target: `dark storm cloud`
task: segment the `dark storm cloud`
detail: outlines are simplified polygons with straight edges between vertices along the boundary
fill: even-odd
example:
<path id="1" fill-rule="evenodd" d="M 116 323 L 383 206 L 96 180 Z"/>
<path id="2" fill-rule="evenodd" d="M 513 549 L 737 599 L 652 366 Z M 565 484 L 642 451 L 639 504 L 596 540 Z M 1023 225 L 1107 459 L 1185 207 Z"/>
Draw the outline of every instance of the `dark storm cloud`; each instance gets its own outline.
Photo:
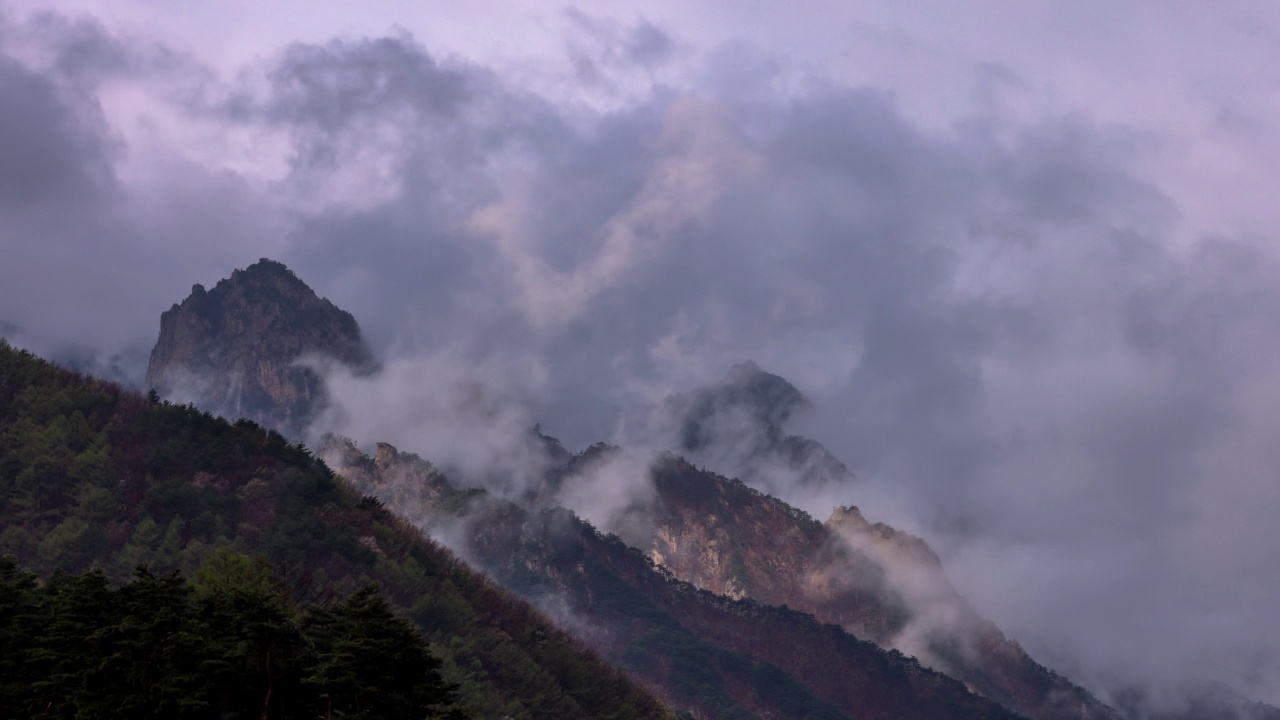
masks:
<path id="1" fill-rule="evenodd" d="M 108 190 L 113 180 L 109 144 L 101 119 L 75 106 L 79 99 L 63 91 L 48 78 L 32 72 L 13 60 L 0 57 L 0 150 L 0 199 L 13 211 L 32 210 L 55 203 L 92 201 Z"/>
<path id="2" fill-rule="evenodd" d="M 815 404 L 794 428 L 820 440 L 865 480 L 844 499 L 925 534 L 938 545 L 958 583 L 1031 650 L 1100 689 L 1128 680 L 1275 676 L 1279 624 L 1265 599 L 1280 597 L 1273 547 L 1279 382 L 1274 380 L 1280 286 L 1274 254 L 1256 238 L 1174 239 L 1180 209 L 1144 168 L 1160 138 L 1068 111 L 1019 120 L 995 102 L 940 130 L 908 120 L 890 92 L 805 76 L 771 54 L 737 42 L 707 55 L 692 91 L 659 87 L 644 77 L 640 99 L 597 111 L 533 95 L 484 67 L 439 57 L 406 35 L 295 45 L 221 82 L 195 67 L 154 81 L 155 64 L 118 60 L 121 79 L 165 85 L 159 94 L 188 125 L 211 124 L 217 137 L 247 137 L 284 168 L 268 178 L 186 157 L 122 168 L 122 141 L 100 111 L 96 86 L 58 62 L 0 59 L 0 158 L 0 205 L 5 215 L 0 317 L 63 339 L 137 333 L 196 281 L 206 283 L 271 254 L 360 320 L 388 363 L 382 381 L 334 377 L 338 429 L 489 474 L 522 464 L 521 438 L 535 420 L 573 446 L 635 436 L 627 414 L 711 380 L 748 358 L 794 382 Z M 570 51 L 586 85 L 618 89 L 681 52 L 679 39 L 649 22 L 626 24 L 570 11 Z M 117 58 L 91 25 L 68 24 L 46 44 Z M 788 499 L 823 517 L 834 499 L 795 491 Z M 43 201 L 62 210 L 57 218 L 30 219 Z M 999 73 L 1001 93 L 1020 93 L 1025 85 Z M 126 58 L 159 53 L 130 46 Z"/>

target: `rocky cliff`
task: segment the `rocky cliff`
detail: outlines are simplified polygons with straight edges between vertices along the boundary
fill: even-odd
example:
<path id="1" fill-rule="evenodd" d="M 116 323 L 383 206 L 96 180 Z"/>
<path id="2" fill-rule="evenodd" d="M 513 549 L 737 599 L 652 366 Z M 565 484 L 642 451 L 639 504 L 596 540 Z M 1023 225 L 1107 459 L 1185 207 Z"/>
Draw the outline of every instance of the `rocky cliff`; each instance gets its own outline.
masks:
<path id="1" fill-rule="evenodd" d="M 303 361 L 337 363 L 362 372 L 374 368 L 374 359 L 353 316 L 320 297 L 283 264 L 264 259 L 219 282 L 211 291 L 195 284 L 189 297 L 162 314 L 160 335 L 151 355 L 145 383 L 163 396 L 196 405 L 231 418 L 246 417 L 289 434 L 300 432 L 323 403 L 323 386 L 320 376 Z"/>
<path id="2" fill-rule="evenodd" d="M 1021 714 L 1042 720 L 1117 717 L 1114 712 L 1077 686 L 1033 661 L 1019 646 L 978 613 L 950 584 L 935 553 L 920 539 L 879 523 L 868 523 L 855 507 L 837 508 L 825 524 L 742 483 L 697 468 L 670 455 L 653 464 L 650 478 L 657 495 L 648 539 L 633 536 L 638 523 L 628 523 L 632 543 L 678 577 L 710 592 L 801 610 L 883 647 L 898 649 L 966 683 L 969 688 Z"/>

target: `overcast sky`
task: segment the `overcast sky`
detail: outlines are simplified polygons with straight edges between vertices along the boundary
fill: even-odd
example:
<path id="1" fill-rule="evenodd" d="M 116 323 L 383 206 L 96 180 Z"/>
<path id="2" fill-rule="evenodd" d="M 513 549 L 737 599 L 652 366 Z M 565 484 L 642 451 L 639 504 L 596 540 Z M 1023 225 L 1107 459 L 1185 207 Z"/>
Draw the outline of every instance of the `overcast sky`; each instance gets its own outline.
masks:
<path id="1" fill-rule="evenodd" d="M 573 447 L 625 435 L 619 415 L 717 377 L 747 358 L 795 382 L 816 404 L 796 428 L 821 440 L 867 481 L 849 500 L 937 544 L 957 585 L 1040 659 L 1097 689 L 1122 679 L 1172 683 L 1202 677 L 1280 702 L 1280 275 L 1276 181 L 1280 174 L 1280 6 L 1274 3 L 1134 2 L 618 2 L 599 7 L 507 2 L 146 2 L 135 0 L 0 1 L 0 323 L 36 350 L 98 354 L 139 378 L 163 309 L 265 255 L 281 261 L 355 317 L 407 384 L 443 383 L 477 372 Z"/>

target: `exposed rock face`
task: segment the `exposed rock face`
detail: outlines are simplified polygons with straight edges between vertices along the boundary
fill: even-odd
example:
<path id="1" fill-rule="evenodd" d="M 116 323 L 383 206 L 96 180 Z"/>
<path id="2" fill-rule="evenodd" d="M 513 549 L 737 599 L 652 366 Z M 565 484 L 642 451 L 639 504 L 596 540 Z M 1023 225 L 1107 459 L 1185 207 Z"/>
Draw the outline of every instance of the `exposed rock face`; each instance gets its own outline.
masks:
<path id="1" fill-rule="evenodd" d="M 364 493 L 378 498 L 400 515 L 419 525 L 426 525 L 461 508 L 467 498 L 478 496 L 476 491 L 462 491 L 454 488 L 435 466 L 415 454 L 402 453 L 387 443 L 378 443 L 373 456 L 364 455 L 352 440 L 327 433 L 321 441 L 316 454 L 332 468 L 336 469 Z"/>
<path id="2" fill-rule="evenodd" d="M 974 609 L 951 585 L 936 554 L 923 540 L 880 523 L 870 524 L 856 507 L 838 507 L 824 524 L 759 490 L 776 494 L 795 492 L 802 496 L 844 495 L 856 478 L 817 441 L 785 433 L 785 424 L 809 403 L 787 380 L 747 363 L 735 366 L 721 382 L 671 399 L 663 407 L 664 422 L 677 428 L 675 445 L 688 459 L 744 481 L 731 480 L 672 457 L 653 464 L 650 479 L 658 497 L 647 523 L 630 522 L 624 537 L 679 578 L 714 593 L 803 610 L 882 646 L 899 649 L 965 682 L 972 689 L 1036 720 L 1115 717 L 1114 712 L 1082 689 L 1041 666 Z M 591 466 L 579 462 L 566 472 L 591 473 Z M 635 528 L 650 528 L 648 537 L 637 536 Z M 557 484 L 571 487 L 582 483 L 560 480 Z"/>
<path id="3" fill-rule="evenodd" d="M 1118 718 L 1114 711 L 1071 682 L 1034 662 L 1017 643 L 1005 637 L 995 625 L 980 616 L 948 581 L 938 557 L 923 540 L 883 524 L 867 522 L 856 507 L 838 508 L 825 523 L 746 485 L 697 468 L 676 457 L 666 456 L 653 464 L 650 478 L 658 498 L 648 525 L 653 533 L 647 538 L 635 538 L 633 522 L 628 540 L 676 577 L 715 594 L 801 610 L 883 647 L 898 649 L 964 682 L 970 689 L 1028 717 L 1044 720 Z M 571 466 L 570 472 L 591 472 L 591 466 Z"/>
<path id="4" fill-rule="evenodd" d="M 210 292 L 196 284 L 189 297 L 162 314 L 160 336 L 151 354 L 145 384 L 167 398 L 193 403 L 229 418 L 246 417 L 289 434 L 300 432 L 323 403 L 321 378 L 315 371 L 298 363 L 305 359 L 338 363 L 359 371 L 371 370 L 376 364 L 353 316 L 318 296 L 284 265 L 265 259 L 220 281 Z"/>

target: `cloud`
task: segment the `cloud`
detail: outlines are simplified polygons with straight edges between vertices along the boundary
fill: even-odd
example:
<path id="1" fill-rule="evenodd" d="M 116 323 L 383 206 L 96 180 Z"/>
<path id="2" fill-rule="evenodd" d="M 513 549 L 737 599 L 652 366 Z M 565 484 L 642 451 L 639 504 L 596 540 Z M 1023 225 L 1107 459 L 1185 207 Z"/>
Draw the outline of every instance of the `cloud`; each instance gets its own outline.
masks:
<path id="1" fill-rule="evenodd" d="M 108 191 L 112 181 L 109 147 L 98 119 L 77 110 L 74 97 L 66 97 L 52 81 L 6 58 L 0 65 L 0 98 L 8 109 L 0 118 L 0 130 L 7 140 L 0 147 L 0 166 L 5 170 L 0 176 L 0 195 L 12 211 L 29 211 L 74 200 L 92 201 L 96 196 Z"/>
<path id="2" fill-rule="evenodd" d="M 227 257 L 239 258 L 269 245 L 264 239 L 278 226 L 277 216 L 245 180 L 199 165 L 176 153 L 153 154 L 132 143 L 134 129 L 115 114 L 138 87 L 149 89 L 152 102 L 169 96 L 174 82 L 204 83 L 176 61 L 160 69 L 154 59 L 165 54 L 151 45 L 130 46 L 96 23 L 67 21 L 51 14 L 6 24 L 0 31 L 6 42 L 0 49 L 0 128 L 4 129 L 0 149 L 0 247 L 7 261 L 0 268 L 0 314 L 21 327 L 33 346 L 52 354 L 131 358 L 121 373 L 137 381 L 144 369 L 135 365 L 154 335 L 157 314 L 189 289 L 193 277 L 215 280 Z"/>
<path id="3" fill-rule="evenodd" d="M 482 486 L 503 498 L 519 498 L 535 491 L 550 463 L 543 444 L 533 430 L 536 424 L 521 401 L 543 372 L 536 358 L 515 357 L 503 362 L 495 358 L 480 366 L 447 351 L 438 354 L 398 358 L 386 362 L 377 375 L 358 374 L 342 366 L 327 367 L 318 361 L 306 361 L 325 377 L 330 405 L 313 424 L 315 443 L 323 433 L 335 433 L 369 446 L 380 441 L 411 450 L 430 459 L 461 486 Z"/>
<path id="4" fill-rule="evenodd" d="M 1009 16 L 1025 33 L 979 53 L 978 10 L 932 17 L 901 9 L 916 34 L 891 32 L 883 11 L 869 7 L 848 58 L 881 59 L 855 74 L 833 50 L 836 28 L 805 26 L 804 14 L 773 18 L 764 32 L 722 31 L 661 6 L 644 19 L 559 14 L 568 36 L 552 45 L 581 71 L 540 93 L 504 66 L 425 47 L 412 32 L 271 45 L 247 63 L 224 67 L 157 39 L 122 36 L 108 23 L 7 18 L 0 51 L 0 317 L 53 344 L 118 348 L 151 341 L 157 315 L 195 282 L 209 283 L 263 255 L 274 256 L 359 320 L 388 363 L 381 381 L 334 375 L 333 430 L 397 445 L 519 492 L 538 472 L 521 445 L 535 421 L 573 447 L 629 434 L 628 413 L 713 380 L 748 358 L 792 381 L 814 404 L 787 429 L 819 440 L 865 481 L 853 498 L 869 515 L 929 537 L 976 606 L 1040 656 L 1100 689 L 1116 682 L 1276 676 L 1276 585 L 1273 415 L 1277 274 L 1269 200 L 1230 180 L 1264 177 L 1242 149 L 1272 147 L 1257 122 L 1270 100 L 1231 59 L 1195 71 L 1197 79 L 1240 78 L 1241 93 L 1207 103 L 1204 93 L 1123 74 L 1126 44 L 1106 33 L 1074 45 L 1047 29 L 1039 10 Z M 1197 25 L 1182 16 L 1153 20 L 1145 6 L 1121 13 L 1125 28 L 1150 20 L 1175 40 Z M 1166 48 L 1135 49 L 1165 80 L 1190 64 Z M 1110 58 L 1125 92 L 1098 81 L 1100 58 Z M 1261 47 L 1213 24 L 1213 42 Z M 1232 109 L 1228 124 L 1204 124 L 1208 105 Z M 1053 63 L 1031 52 L 1047 44 L 1077 63 Z"/>

